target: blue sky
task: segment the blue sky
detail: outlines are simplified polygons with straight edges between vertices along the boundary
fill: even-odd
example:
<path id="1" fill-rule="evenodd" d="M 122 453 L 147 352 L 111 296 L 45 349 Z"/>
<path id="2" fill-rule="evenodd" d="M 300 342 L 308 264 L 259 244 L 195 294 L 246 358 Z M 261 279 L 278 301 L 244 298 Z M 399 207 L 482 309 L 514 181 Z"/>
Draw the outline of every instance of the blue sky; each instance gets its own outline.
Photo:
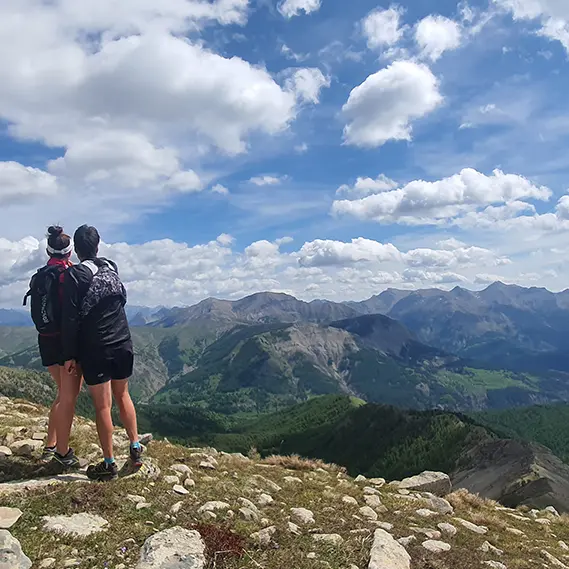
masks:
<path id="1" fill-rule="evenodd" d="M 477 289 L 495 280 L 560 290 L 566 288 L 569 217 L 568 98 L 569 8 L 554 0 L 525 0 L 390 2 L 322 0 L 164 0 L 160 2 L 103 0 L 95 5 L 84 0 L 26 1 L 0 9 L 0 106 L 0 306 L 13 306 L 32 268 L 44 260 L 42 240 L 46 225 L 60 221 L 70 230 L 84 222 L 96 224 L 104 235 L 105 253 L 119 261 L 133 300 L 143 304 L 188 304 L 210 295 L 232 298 L 259 290 L 282 290 L 304 298 L 364 298 L 389 287 L 464 286 Z"/>

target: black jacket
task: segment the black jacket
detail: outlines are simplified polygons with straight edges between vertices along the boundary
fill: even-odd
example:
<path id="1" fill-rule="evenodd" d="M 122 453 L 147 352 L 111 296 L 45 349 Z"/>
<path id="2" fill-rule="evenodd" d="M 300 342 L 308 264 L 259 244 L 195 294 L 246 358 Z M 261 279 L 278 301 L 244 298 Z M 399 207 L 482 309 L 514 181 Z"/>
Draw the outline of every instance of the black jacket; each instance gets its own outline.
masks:
<path id="1" fill-rule="evenodd" d="M 85 316 L 81 316 L 82 309 L 93 278 L 93 272 L 86 266 L 81 264 L 73 266 L 66 271 L 63 282 L 62 331 L 63 355 L 65 361 L 72 360 L 83 361 L 87 360 L 96 361 L 109 352 L 126 344 L 131 345 L 131 336 L 124 306 L 126 302 L 126 293 L 121 294 L 107 295 L 102 297 Z M 116 270 L 116 265 L 111 261 L 102 258 L 91 260 L 99 267 L 108 262 Z"/>

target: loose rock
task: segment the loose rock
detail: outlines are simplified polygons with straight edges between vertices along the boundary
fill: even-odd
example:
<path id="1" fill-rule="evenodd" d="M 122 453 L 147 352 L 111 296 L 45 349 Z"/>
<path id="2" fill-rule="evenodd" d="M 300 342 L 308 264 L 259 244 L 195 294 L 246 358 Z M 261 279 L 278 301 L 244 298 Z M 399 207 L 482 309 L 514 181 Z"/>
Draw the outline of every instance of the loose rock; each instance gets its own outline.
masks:
<path id="1" fill-rule="evenodd" d="M 359 511 L 362 516 L 367 519 L 371 521 L 375 521 L 378 519 L 378 515 L 372 508 L 368 506 L 363 506 L 365 507 L 361 507 Z"/>
<path id="2" fill-rule="evenodd" d="M 174 527 L 154 534 L 147 539 L 142 549 L 139 561 L 135 569 L 203 569 L 206 563 L 205 554 L 205 544 L 197 531 L 184 529 L 180 527 Z"/>
<path id="3" fill-rule="evenodd" d="M 276 526 L 270 526 L 252 534 L 250 537 L 260 545 L 266 548 L 271 542 L 272 538 L 276 531 Z"/>
<path id="4" fill-rule="evenodd" d="M 205 512 L 223 511 L 230 509 L 231 506 L 227 503 L 220 501 L 209 501 L 199 508 L 198 511 L 199 514 L 203 514 Z"/>
<path id="5" fill-rule="evenodd" d="M 315 523 L 314 516 L 313 512 L 307 509 L 303 508 L 291 508 L 291 515 L 294 520 L 302 524 L 311 524 Z"/>
<path id="6" fill-rule="evenodd" d="M 440 497 L 445 496 L 451 492 L 452 488 L 450 477 L 446 474 L 439 472 L 426 471 L 421 474 L 405 479 L 396 485 L 401 489 L 405 489 L 413 491 L 428 492 Z"/>
<path id="7" fill-rule="evenodd" d="M 32 566 L 32 562 L 23 552 L 19 541 L 15 538 L 6 530 L 0 530 L 0 569 L 30 569 Z"/>
<path id="8" fill-rule="evenodd" d="M 487 533 L 488 532 L 488 528 L 474 524 L 471 522 L 459 518 L 455 518 L 455 520 L 467 529 L 475 533 L 480 534 L 482 535 Z"/>
<path id="9" fill-rule="evenodd" d="M 370 554 L 370 560 L 368 569 L 410 569 L 411 558 L 403 546 L 396 541 L 389 533 L 381 529 L 376 529 L 374 535 L 374 539 Z"/>
<path id="10" fill-rule="evenodd" d="M 29 439 L 24 440 L 15 442 L 11 444 L 10 448 L 15 455 L 20 456 L 26 457 L 30 458 L 36 452 L 43 448 L 43 443 L 40 441 Z"/>
<path id="11" fill-rule="evenodd" d="M 22 515 L 22 511 L 16 508 L 0 507 L 0 529 L 8 529 L 12 527 L 19 519 Z"/>
<path id="12" fill-rule="evenodd" d="M 357 500 L 354 497 L 345 495 L 347 496 L 345 496 L 342 497 L 342 501 L 347 504 L 357 506 L 358 504 Z"/>
<path id="13" fill-rule="evenodd" d="M 426 549 L 434 553 L 439 553 L 449 551 L 451 548 L 451 546 L 445 542 L 432 540 L 428 540 L 424 542 L 423 541 L 422 546 Z"/>
<path id="14" fill-rule="evenodd" d="M 189 491 L 184 487 L 178 484 L 176 485 L 174 485 L 173 490 L 175 492 L 178 494 L 182 495 L 186 495 L 189 494 Z"/>
<path id="15" fill-rule="evenodd" d="M 312 537 L 314 541 L 323 543 L 335 546 L 339 546 L 343 543 L 343 539 L 340 535 L 336 534 L 313 534 Z"/>
<path id="16" fill-rule="evenodd" d="M 444 533 L 450 536 L 454 536 L 458 533 L 456 527 L 451 524 L 447 523 L 439 523 L 437 527 Z"/>

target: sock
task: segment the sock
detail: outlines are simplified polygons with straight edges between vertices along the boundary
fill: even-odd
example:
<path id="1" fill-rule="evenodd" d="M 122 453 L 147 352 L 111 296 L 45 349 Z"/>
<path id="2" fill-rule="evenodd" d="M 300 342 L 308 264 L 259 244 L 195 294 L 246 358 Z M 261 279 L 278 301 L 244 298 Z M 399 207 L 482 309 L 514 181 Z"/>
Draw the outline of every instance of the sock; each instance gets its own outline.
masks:
<path id="1" fill-rule="evenodd" d="M 115 459 L 111 457 L 112 458 L 104 458 L 104 461 L 106 465 L 113 465 L 115 463 Z"/>
<path id="2" fill-rule="evenodd" d="M 56 449 L 56 445 L 51 446 L 47 446 L 46 444 L 45 448 L 46 450 L 53 451 Z"/>
<path id="3" fill-rule="evenodd" d="M 141 448 L 140 442 L 136 441 L 138 442 L 131 443 L 130 446 L 131 448 L 136 450 L 140 450 Z"/>

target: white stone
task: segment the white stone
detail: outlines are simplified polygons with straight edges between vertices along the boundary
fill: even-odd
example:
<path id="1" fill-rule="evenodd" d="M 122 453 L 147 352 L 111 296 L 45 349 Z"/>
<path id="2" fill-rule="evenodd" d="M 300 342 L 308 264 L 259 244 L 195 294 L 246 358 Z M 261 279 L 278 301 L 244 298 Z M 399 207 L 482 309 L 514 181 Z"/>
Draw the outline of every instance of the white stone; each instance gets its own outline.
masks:
<path id="1" fill-rule="evenodd" d="M 373 521 L 377 521 L 378 517 L 378 515 L 372 508 L 368 506 L 364 506 L 359 509 L 360 514 L 365 518 L 368 520 Z"/>
<path id="2" fill-rule="evenodd" d="M 172 505 L 172 506 L 170 509 L 170 513 L 174 515 L 178 514 L 180 511 L 183 505 L 183 501 L 179 501 Z"/>
<path id="3" fill-rule="evenodd" d="M 455 518 L 455 520 L 459 523 L 465 528 L 475 533 L 480 534 L 482 535 L 487 533 L 489 529 L 484 526 L 479 526 L 468 521 L 460 518 Z"/>
<path id="4" fill-rule="evenodd" d="M 342 497 L 342 501 L 347 504 L 357 506 L 358 504 L 357 500 L 353 497 L 347 495 Z"/>
<path id="5" fill-rule="evenodd" d="M 458 533 L 456 527 L 451 524 L 447 523 L 439 523 L 437 527 L 444 533 L 450 536 L 454 536 Z"/>
<path id="6" fill-rule="evenodd" d="M 150 508 L 151 506 L 151 504 L 146 502 L 141 502 L 136 504 L 136 510 L 140 510 Z"/>
<path id="7" fill-rule="evenodd" d="M 410 569 L 411 558 L 403 546 L 396 541 L 389 533 L 381 529 L 376 529 L 374 535 L 374 539 L 370 554 L 370 560 L 368 569 Z"/>
<path id="8" fill-rule="evenodd" d="M 276 526 L 270 526 L 252 534 L 251 533 L 251 538 L 260 545 L 266 547 L 271 543 L 272 538 L 276 531 Z"/>
<path id="9" fill-rule="evenodd" d="M 257 500 L 257 504 L 262 507 L 270 504 L 274 502 L 274 500 L 270 495 L 266 494 L 263 493 L 258 496 Z"/>
<path id="10" fill-rule="evenodd" d="M 19 456 L 30 457 L 36 452 L 43 448 L 43 443 L 40 441 L 29 439 L 25 439 L 27 440 L 18 441 L 9 446 L 14 454 Z"/>
<path id="11" fill-rule="evenodd" d="M 199 468 L 206 470 L 216 470 L 216 466 L 215 465 L 208 461 L 201 461 L 199 464 Z"/>
<path id="12" fill-rule="evenodd" d="M 514 535 L 520 536 L 524 536 L 525 535 L 524 532 L 516 528 L 512 528 L 508 527 L 507 529 L 506 527 L 506 531 Z"/>
<path id="13" fill-rule="evenodd" d="M 294 523 L 289 521 L 287 527 L 288 527 L 288 531 L 294 535 L 300 535 L 301 533 L 299 526 Z"/>
<path id="14" fill-rule="evenodd" d="M 36 432 L 32 434 L 32 440 L 40 441 L 44 442 L 42 441 L 47 437 L 47 433 L 43 432 Z"/>
<path id="15" fill-rule="evenodd" d="M 251 479 L 252 483 L 262 488 L 264 487 L 269 489 L 272 492 L 278 493 L 283 489 L 279 485 L 263 476 L 259 475 L 254 475 Z"/>
<path id="16" fill-rule="evenodd" d="M 439 472 L 426 471 L 418 475 L 405 479 L 396 485 L 401 489 L 406 489 L 412 491 L 429 492 L 438 496 L 445 496 L 451 492 L 452 488 L 450 477 L 446 474 Z"/>
<path id="17" fill-rule="evenodd" d="M 284 479 L 285 482 L 294 484 L 298 484 L 298 483 L 302 484 L 303 482 L 300 478 L 291 476 L 285 476 Z"/>
<path id="18" fill-rule="evenodd" d="M 145 503 L 146 502 L 146 498 L 142 496 L 137 495 L 127 494 L 126 499 L 135 504 L 141 503 Z"/>
<path id="19" fill-rule="evenodd" d="M 541 525 L 545 525 L 547 526 L 551 525 L 551 520 L 546 518 L 538 518 L 534 520 L 536 521 L 535 522 Z"/>
<path id="20" fill-rule="evenodd" d="M 242 497 L 240 497 L 239 499 L 238 497 L 238 502 L 243 506 L 253 511 L 259 515 L 259 511 L 257 507 L 253 502 L 246 498 Z"/>
<path id="21" fill-rule="evenodd" d="M 6 530 L 0 530 L 0 569 L 30 569 L 32 566 L 32 562 L 23 552 L 19 541 L 15 538 Z"/>
<path id="22" fill-rule="evenodd" d="M 184 529 L 180 527 L 173 527 L 155 534 L 148 538 L 143 546 L 138 564 L 135 569 L 203 569 L 206 563 L 205 552 L 205 544 L 197 531 Z"/>
<path id="23" fill-rule="evenodd" d="M 368 479 L 366 477 L 362 475 L 358 475 L 354 481 L 357 483 L 364 482 Z"/>
<path id="24" fill-rule="evenodd" d="M 259 517 L 258 513 L 246 507 L 243 507 L 239 509 L 239 511 L 240 517 L 246 521 L 258 521 Z"/>
<path id="25" fill-rule="evenodd" d="M 6 457 L 8 456 L 12 456 L 13 452 L 12 451 L 9 447 L 5 446 L 0 446 L 0 458 Z"/>
<path id="26" fill-rule="evenodd" d="M 425 518 L 436 516 L 437 514 L 431 510 L 427 509 L 420 509 L 415 512 L 418 516 Z"/>
<path id="27" fill-rule="evenodd" d="M 195 481 L 191 478 L 186 478 L 183 483 L 184 487 L 188 488 L 192 488 L 196 486 L 196 485 Z"/>
<path id="28" fill-rule="evenodd" d="M 292 518 L 299 523 L 304 524 L 311 524 L 315 523 L 314 516 L 313 512 L 307 509 L 303 508 L 291 508 L 291 514 Z"/>
<path id="29" fill-rule="evenodd" d="M 444 499 L 431 494 L 427 494 L 427 500 L 429 509 L 433 510 L 441 514 L 446 515 L 450 515 L 454 513 L 454 509 L 450 503 Z"/>
<path id="30" fill-rule="evenodd" d="M 381 487 L 385 485 L 386 484 L 386 480 L 382 478 L 372 478 L 368 480 L 369 483 L 374 486 Z"/>
<path id="31" fill-rule="evenodd" d="M 48 569 L 54 566 L 56 562 L 56 558 L 46 558 L 41 561 L 39 565 L 39 569 Z"/>
<path id="32" fill-rule="evenodd" d="M 424 542 L 423 541 L 422 546 L 426 549 L 434 553 L 439 553 L 449 551 L 451 548 L 451 546 L 445 542 L 432 540 L 428 540 Z"/>
<path id="33" fill-rule="evenodd" d="M 364 490 L 364 495 L 378 495 L 380 494 L 379 490 L 376 489 L 371 487 L 364 487 L 363 492 Z"/>
<path id="34" fill-rule="evenodd" d="M 558 546 L 565 551 L 569 551 L 569 546 L 563 541 L 558 541 Z"/>
<path id="35" fill-rule="evenodd" d="M 413 527 L 410 529 L 416 533 L 420 533 L 426 536 L 428 539 L 433 540 L 439 540 L 441 537 L 441 532 L 429 528 L 425 528 Z"/>
<path id="36" fill-rule="evenodd" d="M 108 522 L 100 516 L 86 513 L 80 513 L 69 516 L 46 516 L 42 518 L 44 522 L 44 530 L 77 537 L 86 537 L 99 532 L 103 531 L 108 524 Z"/>
<path id="37" fill-rule="evenodd" d="M 178 484 L 176 485 L 174 485 L 173 490 L 175 492 L 178 494 L 182 495 L 186 495 L 189 494 L 189 491 L 184 487 Z"/>
<path id="38" fill-rule="evenodd" d="M 503 550 L 498 549 L 489 542 L 487 541 L 486 541 L 481 545 L 480 550 L 485 553 L 491 553 L 500 556 L 503 554 Z"/>
<path id="39" fill-rule="evenodd" d="M 560 516 L 557 510 L 552 506 L 549 506 L 545 508 L 545 511 L 552 514 L 552 515 L 556 517 L 560 517 Z"/>
<path id="40" fill-rule="evenodd" d="M 382 505 L 380 498 L 376 495 L 364 495 L 364 500 L 367 506 L 371 507 L 372 508 L 381 507 Z"/>
<path id="41" fill-rule="evenodd" d="M 180 474 L 185 475 L 189 475 L 192 473 L 191 468 L 184 464 L 175 464 L 170 467 L 170 469 Z"/>
<path id="42" fill-rule="evenodd" d="M 19 519 L 22 515 L 22 511 L 20 509 L 7 507 L 0 507 L 0 529 L 10 529 Z"/>
<path id="43" fill-rule="evenodd" d="M 314 541 L 327 544 L 329 545 L 338 546 L 342 545 L 343 539 L 340 535 L 336 534 L 313 534 L 312 537 Z"/>
<path id="44" fill-rule="evenodd" d="M 562 569 L 567 569 L 567 565 L 563 563 L 548 552 L 545 550 L 541 550 L 541 553 L 544 558 L 554 567 L 556 567 Z"/>
<path id="45" fill-rule="evenodd" d="M 406 547 L 410 545 L 417 540 L 416 536 L 412 535 L 410 536 L 397 539 L 397 542 Z"/>
<path id="46" fill-rule="evenodd" d="M 230 509 L 230 504 L 220 501 L 210 501 L 202 505 L 198 510 L 198 514 L 202 514 L 206 512 L 222 511 Z"/>
<path id="47" fill-rule="evenodd" d="M 164 482 L 167 484 L 171 485 L 175 485 L 180 484 L 180 479 L 178 476 L 174 475 L 168 475 L 164 476 Z"/>
<path id="48" fill-rule="evenodd" d="M 376 526 L 389 532 L 393 530 L 394 526 L 394 525 L 388 522 L 384 522 L 378 521 L 377 523 L 376 521 Z"/>
<path id="49" fill-rule="evenodd" d="M 482 564 L 493 569 L 507 569 L 506 565 L 500 562 L 494 561 L 483 561 Z"/>

